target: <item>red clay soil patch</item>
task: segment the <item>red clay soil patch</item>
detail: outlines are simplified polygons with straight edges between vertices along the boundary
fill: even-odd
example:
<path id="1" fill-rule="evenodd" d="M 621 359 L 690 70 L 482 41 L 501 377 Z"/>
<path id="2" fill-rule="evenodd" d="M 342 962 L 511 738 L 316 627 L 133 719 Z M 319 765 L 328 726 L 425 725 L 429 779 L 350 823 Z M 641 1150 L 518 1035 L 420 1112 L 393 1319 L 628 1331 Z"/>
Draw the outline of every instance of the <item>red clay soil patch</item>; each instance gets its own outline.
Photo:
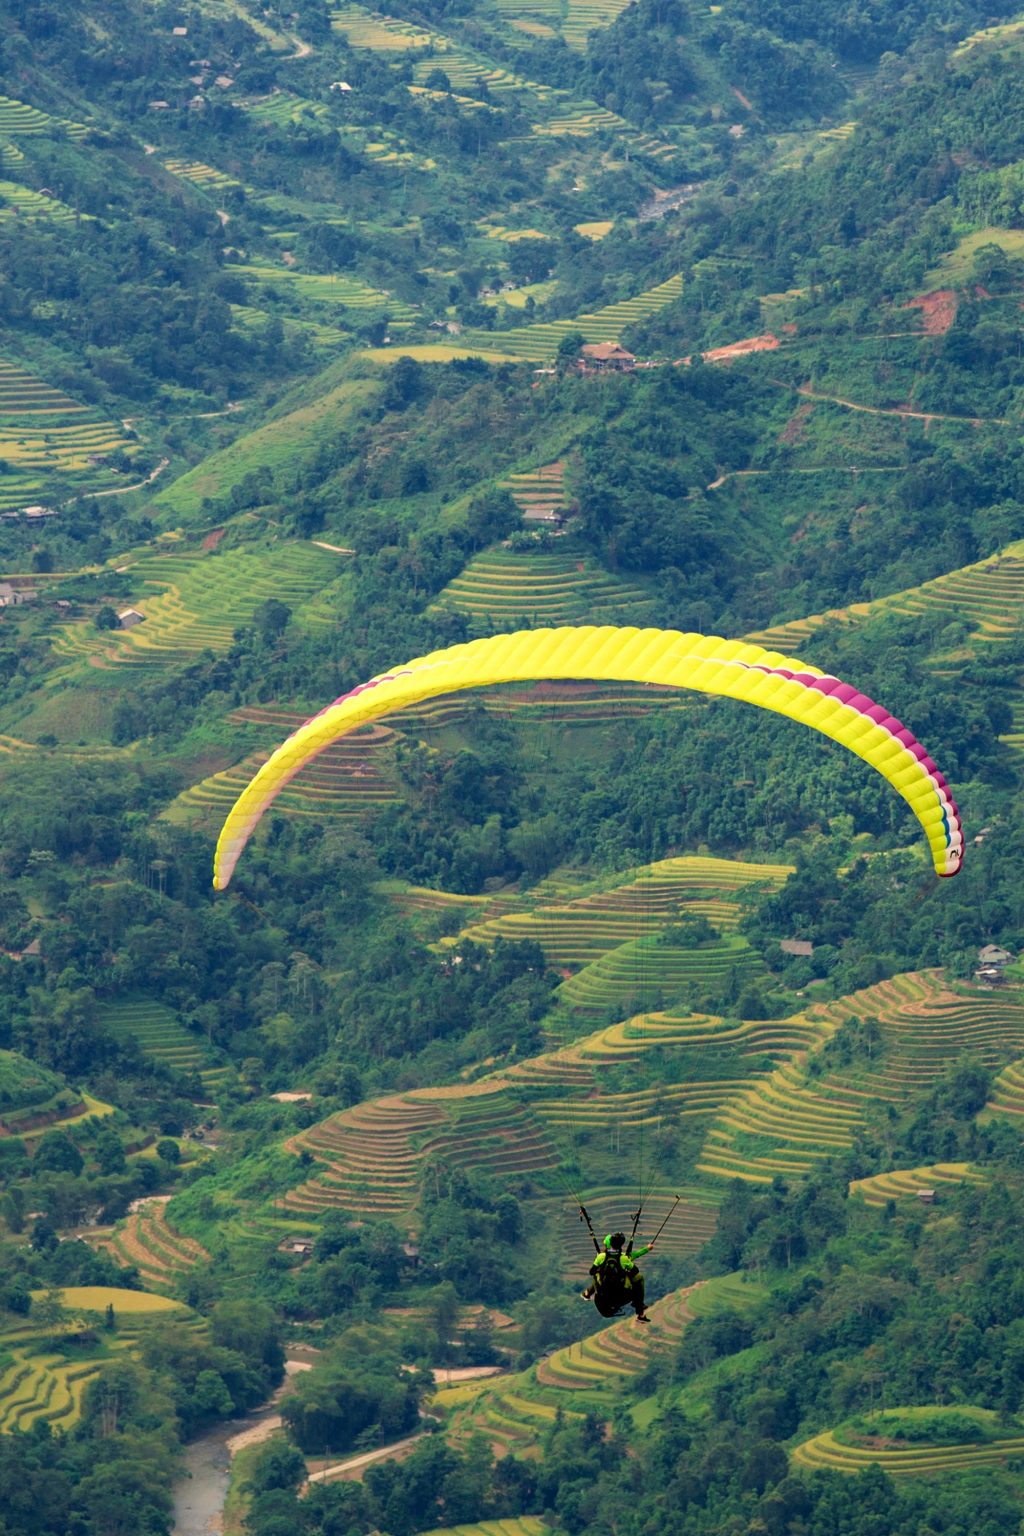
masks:
<path id="1" fill-rule="evenodd" d="M 955 319 L 958 306 L 958 296 L 952 289 L 941 289 L 914 298 L 904 307 L 921 309 L 924 333 L 930 335 L 943 335 L 950 329 Z"/>
<path id="2" fill-rule="evenodd" d="M 779 337 L 770 332 L 703 352 L 701 356 L 704 362 L 727 362 L 734 357 L 746 354 L 777 349 L 780 345 Z M 675 362 L 674 366 L 690 366 L 693 358 L 689 355 Z"/>
<path id="3" fill-rule="evenodd" d="M 712 349 L 703 353 L 704 362 L 726 361 L 735 356 L 777 349 L 780 345 L 779 338 L 773 333 L 768 333 L 721 347 Z"/>
<path id="4" fill-rule="evenodd" d="M 226 529 L 222 527 L 213 530 L 204 537 L 201 546 L 203 550 L 210 550 L 215 549 L 217 545 L 224 536 Z"/>
<path id="5" fill-rule="evenodd" d="M 754 108 L 752 103 L 748 97 L 736 87 L 734 86 L 730 88 L 736 98 L 746 110 L 753 112 Z"/>
<path id="6" fill-rule="evenodd" d="M 798 324 L 795 322 L 784 322 L 781 328 L 784 334 L 791 335 L 797 334 L 798 330 Z"/>

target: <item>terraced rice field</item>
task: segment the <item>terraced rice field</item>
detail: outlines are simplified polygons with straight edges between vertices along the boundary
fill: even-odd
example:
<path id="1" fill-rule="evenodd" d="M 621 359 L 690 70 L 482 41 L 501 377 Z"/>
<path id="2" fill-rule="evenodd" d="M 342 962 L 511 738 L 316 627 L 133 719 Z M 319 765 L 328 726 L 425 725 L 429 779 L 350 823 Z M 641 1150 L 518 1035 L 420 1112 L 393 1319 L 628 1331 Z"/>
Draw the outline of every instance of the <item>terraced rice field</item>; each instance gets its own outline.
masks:
<path id="1" fill-rule="evenodd" d="M 159 589 L 159 594 L 136 599 L 132 605 L 144 615 L 144 621 L 129 630 L 100 633 L 85 623 L 61 626 L 54 637 L 54 650 L 70 658 L 86 658 L 95 666 L 157 666 L 188 660 L 204 650 L 223 651 L 231 646 L 235 630 L 249 623 L 257 607 L 270 597 L 295 609 L 338 574 L 338 557 L 307 543 L 281 543 L 263 549 L 230 549 L 221 553 L 195 549 L 143 555 L 130 566 L 133 577 L 140 578 L 144 588 Z"/>
<path id="2" fill-rule="evenodd" d="M 118 1330 L 105 1341 L 113 1354 L 98 1358 L 73 1361 L 52 1347 L 52 1341 L 30 1322 L 0 1333 L 0 1433 L 25 1431 L 41 1420 L 60 1430 L 70 1429 L 79 1417 L 83 1395 L 89 1382 L 122 1353 L 129 1353 L 152 1316 L 180 1305 L 161 1296 L 115 1288 L 69 1288 L 62 1292 L 62 1303 L 73 1317 L 76 1313 L 104 1312 L 109 1302 L 115 1308 Z"/>
<path id="3" fill-rule="evenodd" d="M 657 992 L 670 999 L 692 986 L 700 988 L 718 985 L 734 974 L 741 980 L 755 975 L 763 968 L 760 957 L 742 937 L 732 936 L 699 948 L 671 945 L 646 937 L 633 940 L 608 951 L 562 983 L 556 994 L 557 1002 L 576 1020 L 607 1015 L 608 1011 Z"/>
<path id="4" fill-rule="evenodd" d="M 574 899 L 551 902 L 544 892 L 534 892 L 534 910 L 500 913 L 466 929 L 464 936 L 476 942 L 491 943 L 499 936 L 509 939 L 532 939 L 543 947 L 549 963 L 559 967 L 586 966 L 605 954 L 686 917 L 703 917 L 719 928 L 736 928 L 742 912 L 730 898 L 753 885 L 779 888 L 791 872 L 790 866 L 753 864 L 684 855 L 650 864 L 633 880 L 580 895 Z"/>
<path id="5" fill-rule="evenodd" d="M 282 128 L 301 123 L 305 119 L 327 117 L 328 109 L 324 103 L 307 100 L 289 92 L 277 90 L 269 95 L 237 100 L 236 105 L 252 116 Z"/>
<path id="6" fill-rule="evenodd" d="M 350 47 L 368 49 L 380 52 L 403 52 L 431 47 L 435 52 L 444 52 L 450 45 L 449 40 L 418 25 L 357 6 L 352 5 L 331 12 L 331 29 L 342 33 Z"/>
<path id="7" fill-rule="evenodd" d="M 275 800 L 274 811 L 285 815 L 347 820 L 369 815 L 397 798 L 398 792 L 388 770 L 388 759 L 396 734 L 386 726 L 373 725 L 342 739 L 321 753 Z M 180 794 L 166 813 L 172 820 L 180 820 L 183 813 L 212 810 L 222 817 L 269 754 L 263 751 L 250 755 L 229 769 L 213 774 Z M 261 720 L 284 712 L 247 709 L 236 711 L 231 718 L 234 722 Z M 302 722 L 303 715 L 290 715 L 290 726 L 274 729 L 281 739 Z"/>
<path id="8" fill-rule="evenodd" d="M 472 345 L 485 352 L 497 346 L 525 360 L 543 363 L 553 359 L 560 342 L 566 335 L 581 331 L 587 342 L 618 341 L 625 328 L 658 311 L 678 298 L 682 291 L 682 276 L 676 276 L 648 291 L 590 314 L 492 333 L 464 331 L 460 339 L 462 345 Z"/>
<path id="9" fill-rule="evenodd" d="M 59 417 L 87 413 L 87 407 L 13 363 L 0 359 L 0 418 L 31 416 Z"/>
<path id="10" fill-rule="evenodd" d="M 391 130 L 375 124 L 371 130 L 352 125 L 340 130 L 345 147 L 354 153 L 361 154 L 376 164 L 428 172 L 436 170 L 436 163 L 433 159 L 416 153 L 402 136 Z"/>
<path id="11" fill-rule="evenodd" d="M 568 1046 L 510 1065 L 474 1083 L 411 1091 L 355 1105 L 296 1135 L 285 1146 L 295 1154 L 309 1150 L 323 1168 L 284 1197 L 282 1208 L 309 1214 L 335 1207 L 407 1220 L 417 1202 L 425 1160 L 441 1158 L 448 1166 L 482 1169 L 498 1177 L 539 1173 L 562 1166 L 566 1160 L 567 1133 L 625 1125 L 628 1140 L 642 1123 L 654 1127 L 665 1117 L 709 1115 L 744 1092 L 754 1071 L 764 1071 L 767 1057 L 786 1061 L 815 1037 L 813 1026 L 773 1023 L 739 1025 L 705 1017 L 676 1020 L 654 1015 L 595 1034 Z M 653 1086 L 621 1093 L 621 1068 L 637 1061 L 641 1044 L 654 1041 L 690 1052 L 726 1050 L 751 1059 L 750 1073 L 744 1077 Z M 692 1252 L 706 1240 L 713 1224 L 714 1192 L 689 1191 L 670 1251 Z M 670 1190 L 651 1191 L 651 1216 L 668 1207 Z M 612 1088 L 608 1093 L 601 1072 L 613 1068 Z M 613 1198 L 614 1191 L 593 1191 L 594 1198 Z"/>
<path id="12" fill-rule="evenodd" d="M 570 48 L 584 52 L 590 32 L 609 26 L 625 8 L 630 0 L 557 0 L 491 0 L 491 7 L 507 24 L 529 36 L 544 37 L 561 36 Z"/>
<path id="13" fill-rule="evenodd" d="M 202 162 L 177 158 L 169 158 L 163 162 L 165 167 L 170 173 L 203 189 L 225 189 L 240 186 L 236 179 Z"/>
<path id="14" fill-rule="evenodd" d="M 987 1112 L 1006 1114 L 1013 1116 L 1024 1114 L 1024 1060 L 1017 1060 L 1004 1067 L 994 1081 L 990 1098 L 986 1107 Z"/>
<path id="15" fill-rule="evenodd" d="M 652 1325 L 644 1329 L 636 1324 L 631 1312 L 584 1340 L 552 1354 L 534 1368 L 537 1385 L 572 1392 L 599 1391 L 608 1377 L 628 1378 L 641 1373 L 657 1353 L 676 1347 L 685 1328 L 696 1316 L 711 1315 L 724 1307 L 741 1311 L 753 1308 L 765 1293 L 759 1285 L 745 1282 L 740 1275 L 726 1275 L 674 1291 L 652 1302 L 648 1309 Z"/>
<path id="16" fill-rule="evenodd" d="M 467 719 L 478 708 L 505 721 L 534 720 L 546 726 L 583 726 L 612 724 L 643 715 L 654 709 L 672 711 L 701 705 L 697 697 L 673 690 L 627 684 L 579 683 L 568 681 L 504 687 L 442 696 L 401 712 L 393 722 L 404 733 L 430 738 L 431 733 Z"/>
<path id="17" fill-rule="evenodd" d="M 1024 1436 L 982 1438 L 980 1431 L 993 1428 L 997 1421 L 994 1413 L 958 1405 L 947 1411 L 961 1416 L 965 1413 L 978 1419 L 980 1437 L 974 1442 L 932 1445 L 887 1440 L 880 1423 L 881 1445 L 860 1443 L 845 1429 L 824 1432 L 796 1447 L 791 1454 L 793 1463 L 798 1467 L 815 1470 L 826 1469 L 853 1474 L 875 1464 L 891 1476 L 936 1476 L 948 1471 L 1005 1465 L 1010 1458 L 1017 1459 L 1024 1455 Z M 931 1407 L 923 1409 L 891 1409 L 894 1415 L 908 1416 L 918 1414 L 933 1419 L 941 1418 L 942 1408 Z"/>
<path id="18" fill-rule="evenodd" d="M 230 267 L 231 271 L 252 285 L 263 285 L 277 291 L 280 296 L 291 296 L 304 300 L 362 310 L 386 310 L 390 316 L 398 320 L 412 317 L 416 312 L 412 307 L 381 290 L 376 290 L 354 278 L 334 274 L 304 273 L 292 268 L 253 264 L 240 264 Z"/>
<path id="19" fill-rule="evenodd" d="M 113 1229 L 88 1234 L 87 1239 L 91 1245 L 108 1253 L 113 1260 L 126 1268 L 135 1267 L 146 1285 L 159 1289 L 170 1289 L 198 1264 L 209 1262 L 210 1255 L 198 1242 L 177 1232 L 167 1220 L 164 1200 L 146 1201 Z"/>
<path id="20" fill-rule="evenodd" d="M 68 224 L 74 222 L 76 215 L 74 210 L 58 199 L 15 182 L 0 179 L 0 218 L 7 219 L 19 218 L 27 220 L 46 219 L 52 222 Z"/>
<path id="21" fill-rule="evenodd" d="M 47 134 L 59 129 L 66 137 L 75 140 L 81 139 L 89 129 L 84 125 L 53 117 L 41 110 L 12 98 L 0 95 L 0 137 L 13 137 Z"/>
<path id="22" fill-rule="evenodd" d="M 566 463 L 560 459 L 534 470 L 509 475 L 499 484 L 509 491 L 526 520 L 537 519 L 539 515 L 555 513 L 563 515 L 568 511 L 569 501 L 564 484 Z"/>
<path id="23" fill-rule="evenodd" d="M 297 1154 L 308 1149 L 328 1170 L 287 1193 L 280 1204 L 292 1211 L 312 1212 L 337 1207 L 389 1217 L 408 1212 L 416 1204 L 421 1166 L 427 1157 L 443 1159 L 448 1165 L 487 1171 L 498 1178 L 555 1166 L 559 1154 L 532 1111 L 506 1092 L 502 1080 L 487 1080 L 479 1084 L 418 1090 L 353 1106 L 290 1139 L 284 1148 Z"/>
<path id="24" fill-rule="evenodd" d="M 946 988 L 939 972 L 918 972 L 905 974 L 829 1006 L 835 1017 L 852 1013 L 877 1015 L 882 1029 L 884 1059 L 876 1069 L 863 1073 L 861 1079 L 868 1092 L 883 1100 L 903 1101 L 908 1091 L 929 1086 L 964 1052 L 977 1056 L 991 1069 L 1024 1052 L 1024 996 L 1015 989 L 995 994 Z"/>
<path id="25" fill-rule="evenodd" d="M 37 1421 L 44 1421 L 56 1428 L 68 1428 L 78 1419 L 85 1390 L 89 1382 L 100 1373 L 101 1365 L 96 1361 L 71 1363 L 61 1354 L 53 1352 L 37 1352 L 30 1346 L 11 1350 L 13 1362 L 0 1372 L 0 1434 L 29 1430 Z"/>
<path id="26" fill-rule="evenodd" d="M 578 51 L 585 50 L 590 33 L 610 25 L 626 7 L 630 0 L 568 0 L 567 14 L 560 31 L 568 45 Z"/>
<path id="27" fill-rule="evenodd" d="M 100 1023 L 120 1040 L 135 1042 L 143 1053 L 175 1071 L 188 1074 L 198 1073 L 206 1090 L 212 1092 L 225 1076 L 228 1068 L 214 1064 L 212 1052 L 201 1039 L 186 1029 L 169 1007 L 150 999 L 137 999 L 107 1003 L 101 1007 Z"/>
<path id="28" fill-rule="evenodd" d="M 539 1517 L 531 1516 L 521 1516 L 442 1528 L 437 1528 L 425 1536 L 544 1536 L 549 1529 Z"/>
<path id="29" fill-rule="evenodd" d="M 0 458 L 8 462 L 9 471 L 0 478 L 0 511 L 23 508 L 29 502 L 45 500 L 48 480 L 51 475 L 70 476 L 77 487 L 93 489 L 117 481 L 117 475 L 94 464 L 95 458 L 116 450 L 132 450 L 120 427 L 99 418 L 91 407 L 86 407 L 13 362 L 0 359 Z"/>
<path id="30" fill-rule="evenodd" d="M 520 554 L 498 546 L 473 558 L 459 575 L 440 593 L 433 607 L 460 612 L 498 628 L 513 628 L 521 624 L 556 626 L 575 623 L 639 623 L 650 609 L 650 595 L 641 587 L 613 577 L 588 556 L 531 552 Z M 536 488 L 525 475 L 521 496 L 537 496 Z"/>
<path id="31" fill-rule="evenodd" d="M 775 1176 L 798 1176 L 810 1172 L 818 1161 L 850 1146 L 867 1121 L 868 1111 L 879 1102 L 903 1103 L 911 1091 L 926 1088 L 966 1051 L 994 1067 L 1024 1047 L 1024 1002 L 1008 995 L 957 992 L 946 988 L 939 973 L 923 972 L 903 975 L 807 1013 L 806 1020 L 820 1031 L 821 1044 L 850 1016 L 878 1018 L 882 1040 L 877 1064 L 812 1078 L 801 1061 L 788 1062 L 755 1083 L 721 1112 L 709 1132 L 697 1168 L 707 1174 L 767 1184 Z"/>
<path id="32" fill-rule="evenodd" d="M 850 1182 L 849 1194 L 860 1196 L 868 1206 L 884 1206 L 890 1200 L 917 1196 L 923 1190 L 940 1191 L 944 1188 L 954 1188 L 966 1183 L 983 1184 L 987 1181 L 982 1173 L 973 1169 L 969 1163 L 940 1163 L 913 1169 L 897 1170 Z"/>
<path id="33" fill-rule="evenodd" d="M 407 88 L 411 95 L 422 102 L 454 102 L 461 110 L 492 112 L 498 110 L 489 104 L 476 99 L 440 90 L 432 89 L 420 85 L 410 84 Z"/>
<path id="34" fill-rule="evenodd" d="M 638 1327 L 631 1312 L 589 1337 L 555 1352 L 536 1366 L 536 1379 L 539 1385 L 572 1392 L 599 1391 L 609 1378 L 627 1378 L 640 1374 L 656 1354 L 677 1344 L 694 1315 L 689 1306 L 690 1287 L 672 1293 L 653 1302 L 649 1310 L 651 1322 L 648 1328 Z"/>
<path id="35" fill-rule="evenodd" d="M 644 1371 L 658 1353 L 675 1347 L 695 1313 L 690 1305 L 698 1287 L 673 1291 L 648 1306 L 649 1326 L 637 1325 L 631 1312 L 583 1340 L 543 1358 L 534 1369 L 513 1376 L 441 1390 L 433 1398 L 431 1407 L 447 1417 L 446 1437 L 461 1444 L 475 1435 L 483 1436 L 498 1456 L 509 1454 L 537 1455 L 537 1440 L 560 1416 L 577 1417 L 596 1406 L 588 1395 L 606 1402 L 608 1384 L 624 1384 Z M 708 1308 L 717 1304 L 709 1297 Z"/>
<path id="36" fill-rule="evenodd" d="M 506 70 L 494 67 L 490 60 L 478 58 L 446 38 L 447 45 L 440 58 L 420 59 L 412 66 L 416 83 L 423 83 L 432 71 L 442 67 L 453 88 L 460 90 L 486 88 L 488 94 L 499 96 L 514 92 L 524 95 L 523 107 L 530 108 L 532 98 L 534 110 L 542 112 L 553 103 L 571 99 L 566 91 L 541 83 L 530 81 Z"/>
<path id="37" fill-rule="evenodd" d="M 643 1215 L 637 1241 L 641 1244 L 657 1231 L 667 1216 L 670 1220 L 657 1242 L 655 1254 L 644 1262 L 644 1269 L 648 1272 L 652 1290 L 657 1290 L 658 1257 L 690 1257 L 697 1253 L 713 1235 L 717 1224 L 718 1192 L 695 1188 L 671 1189 L 652 1188 L 645 1192 Z M 563 1271 L 571 1281 L 586 1273 L 593 1258 L 592 1243 L 576 1211 L 563 1200 L 543 1203 L 546 1214 L 557 1222 L 555 1244 Z M 581 1189 L 581 1197 L 599 1234 L 622 1225 L 625 1197 L 623 1188 Z M 676 1193 L 681 1195 L 679 1205 L 674 1204 Z"/>
<path id="38" fill-rule="evenodd" d="M 1018 542 L 986 560 L 957 570 L 903 592 L 818 615 L 778 624 L 752 634 L 747 638 L 789 654 L 808 642 L 816 629 L 829 622 L 852 623 L 889 613 L 913 616 L 935 610 L 945 611 L 951 619 L 966 619 L 975 625 L 972 641 L 975 645 L 1013 639 L 1024 619 L 1024 542 Z"/>
<path id="39" fill-rule="evenodd" d="M 337 327 L 289 316 L 287 323 L 309 336 L 314 345 L 327 348 L 335 348 L 348 339 L 351 334 Z M 250 330 L 256 327 L 265 327 L 272 317 L 268 312 L 248 305 L 231 305 L 233 323 L 244 329 Z"/>

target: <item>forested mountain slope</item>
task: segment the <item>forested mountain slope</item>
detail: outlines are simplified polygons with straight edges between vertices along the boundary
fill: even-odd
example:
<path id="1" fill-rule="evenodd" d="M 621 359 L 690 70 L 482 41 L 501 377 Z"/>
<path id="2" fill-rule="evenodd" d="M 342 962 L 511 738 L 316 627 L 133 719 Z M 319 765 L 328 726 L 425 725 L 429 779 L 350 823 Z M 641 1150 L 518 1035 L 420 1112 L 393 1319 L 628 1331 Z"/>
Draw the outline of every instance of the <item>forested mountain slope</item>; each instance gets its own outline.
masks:
<path id="1" fill-rule="evenodd" d="M 0 1525 L 13 1536 L 168 1531 L 182 1442 L 264 1402 L 290 1363 L 281 1430 L 237 1456 L 226 1530 L 583 1536 L 623 1507 L 643 1529 L 806 1536 L 1004 1536 L 1024 1519 L 1019 1293 L 1024 1035 L 1018 766 L 1024 723 L 1020 306 L 1024 297 L 1019 61 L 1024 33 L 1011 5 L 963 0 L 700 7 L 685 0 L 425 0 L 420 6 L 0 3 Z M 937 882 L 908 809 L 866 765 L 792 722 L 721 699 L 587 680 L 460 692 L 405 710 L 335 744 L 286 788 L 220 897 L 210 887 L 213 839 L 239 789 L 301 719 L 380 670 L 446 645 L 511 629 L 594 622 L 746 636 L 847 679 L 905 720 L 951 782 L 969 833 L 963 874 Z M 577 1297 L 592 1253 L 579 1202 L 599 1230 L 664 1231 L 645 1266 L 652 1323 L 604 1322 Z"/>

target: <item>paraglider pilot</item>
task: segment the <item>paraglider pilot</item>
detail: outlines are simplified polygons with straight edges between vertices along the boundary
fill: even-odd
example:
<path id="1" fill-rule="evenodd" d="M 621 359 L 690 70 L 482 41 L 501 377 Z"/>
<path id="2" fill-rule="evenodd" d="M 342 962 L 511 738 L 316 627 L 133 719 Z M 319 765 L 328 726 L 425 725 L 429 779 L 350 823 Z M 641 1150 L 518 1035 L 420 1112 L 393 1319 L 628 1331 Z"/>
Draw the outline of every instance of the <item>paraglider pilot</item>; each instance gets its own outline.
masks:
<path id="1" fill-rule="evenodd" d="M 628 1303 L 633 1309 L 638 1323 L 650 1322 L 645 1310 L 644 1279 L 634 1260 L 649 1252 L 653 1244 L 644 1245 L 634 1253 L 632 1240 L 627 1244 L 623 1233 L 617 1232 L 604 1237 L 602 1249 L 598 1252 L 590 1269 L 591 1282 L 581 1294 L 585 1300 L 594 1299 L 598 1311 L 605 1317 L 613 1317 Z"/>

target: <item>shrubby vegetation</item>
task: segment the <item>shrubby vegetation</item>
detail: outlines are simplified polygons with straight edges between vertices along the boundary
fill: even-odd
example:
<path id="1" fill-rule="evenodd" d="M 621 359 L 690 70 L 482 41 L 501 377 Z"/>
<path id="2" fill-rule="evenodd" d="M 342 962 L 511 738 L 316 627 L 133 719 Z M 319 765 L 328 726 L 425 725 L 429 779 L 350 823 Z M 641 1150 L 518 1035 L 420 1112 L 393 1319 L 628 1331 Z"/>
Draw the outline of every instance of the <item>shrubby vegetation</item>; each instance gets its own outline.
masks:
<path id="1" fill-rule="evenodd" d="M 166 1532 L 182 1440 L 265 1402 L 297 1337 L 316 1361 L 281 1407 L 290 1432 L 253 1456 L 242 1496 L 250 1536 L 420 1531 L 527 1514 L 579 1536 L 627 1510 L 631 1525 L 686 1536 L 1001 1536 L 1021 1521 L 1017 1468 L 924 1481 L 797 1471 L 790 1451 L 814 1434 L 938 1445 L 1018 1434 L 1024 1403 L 1020 1318 L 1021 1149 L 1010 1117 L 988 1115 L 997 1052 L 946 1063 L 902 1102 L 876 1101 L 871 1084 L 887 1026 L 864 1008 L 808 1053 L 810 1091 L 847 1072 L 871 1106 L 849 1149 L 799 1182 L 732 1186 L 703 1255 L 657 1259 L 656 1288 L 742 1270 L 759 1300 L 699 1317 L 632 1382 L 538 1426 L 539 1460 L 496 1459 L 482 1439 L 451 1446 L 424 1415 L 436 1366 L 536 1362 L 594 1327 L 565 1277 L 554 1168 L 503 1168 L 530 1079 L 497 1129 L 483 1118 L 487 1173 L 409 1137 L 414 1217 L 288 1204 L 323 1171 L 302 1133 L 363 1102 L 437 1083 L 458 1090 L 644 1007 L 724 1015 L 722 1049 L 611 1061 L 611 1092 L 646 1096 L 659 1181 L 691 1184 L 707 1119 L 673 1108 L 671 1088 L 765 1077 L 777 1057 L 746 1052 L 742 1022 L 819 1019 L 812 1006 L 921 967 L 969 978 L 984 939 L 1022 949 L 1015 730 L 1024 653 L 1013 632 L 979 640 L 967 602 L 864 616 L 846 611 L 990 556 L 1024 535 L 1019 444 L 1020 137 L 1016 69 L 993 45 L 952 52 L 966 32 L 1010 16 L 1008 4 L 736 1 L 724 10 L 642 0 L 578 46 L 508 28 L 500 11 L 439 2 L 395 14 L 451 36 L 449 51 L 351 48 L 319 0 L 247 15 L 104 3 L 100 23 L 58 0 L 0 6 L 0 43 L 15 128 L 0 131 L 3 176 L 68 212 L 0 218 L 0 356 L 127 434 L 103 464 L 54 470 L 46 426 L 41 483 L 58 516 L 0 522 L 4 570 L 39 582 L 43 597 L 0 621 L 0 1379 L 20 1382 L 27 1339 L 62 1366 L 103 1362 L 63 1423 L 0 1436 L 0 1529 L 10 1536 Z M 805 649 L 912 722 L 987 833 L 953 886 L 926 881 L 908 812 L 868 770 L 790 723 L 719 702 L 678 713 L 624 707 L 596 729 L 535 700 L 480 706 L 390 739 L 379 760 L 387 795 L 359 821 L 304 814 L 267 822 L 227 899 L 209 891 L 210 823 L 181 810 L 180 793 L 270 745 L 277 712 L 318 706 L 399 659 L 508 626 L 509 611 L 451 601 L 451 582 L 508 541 L 508 558 L 606 582 L 573 615 L 740 634 L 836 609 Z M 659 857 L 692 850 L 796 865 L 788 882 L 743 894 L 736 910 L 666 924 L 648 958 L 749 943 L 750 964 L 670 987 L 637 985 L 574 1015 L 539 935 L 484 943 L 463 928 L 528 906 L 542 880 L 556 909 L 586 874 L 593 895 Z M 152 598 L 167 554 L 166 635 L 181 614 L 180 567 L 314 540 L 338 556 L 337 573 L 300 602 L 272 583 L 235 608 L 207 595 L 200 641 L 124 650 L 118 612 Z M 624 338 L 661 367 L 603 380 L 578 375 L 576 317 L 683 273 L 681 297 Z M 129 1330 L 113 1306 L 96 1328 L 61 1308 L 60 1288 L 150 1285 L 149 1260 L 193 1310 Z M 972 1183 L 938 1202 L 868 1207 L 848 1194 L 851 1179 L 936 1162 L 971 1165 Z M 538 1129 L 597 1188 L 635 1152 L 633 1109 L 613 1129 Z M 429 365 L 417 347 L 501 342 L 516 325 L 553 320 L 553 374 L 471 356 Z M 334 1456 L 427 1430 L 408 1458 L 298 1495 L 308 1454 Z M 523 522 L 520 474 L 553 467 L 569 530 L 540 536 Z M 699 360 L 702 350 L 769 331 L 784 344 L 724 368 Z M 948 287 L 949 325 L 922 335 L 910 299 Z M 596 106 L 623 118 L 568 135 L 533 130 Z M 479 56 L 536 84 L 513 92 L 462 67 Z M 140 1003 L 168 1030 L 161 1050 L 124 1022 Z M 46 132 L 14 132 L 27 109 L 60 119 Z"/>

